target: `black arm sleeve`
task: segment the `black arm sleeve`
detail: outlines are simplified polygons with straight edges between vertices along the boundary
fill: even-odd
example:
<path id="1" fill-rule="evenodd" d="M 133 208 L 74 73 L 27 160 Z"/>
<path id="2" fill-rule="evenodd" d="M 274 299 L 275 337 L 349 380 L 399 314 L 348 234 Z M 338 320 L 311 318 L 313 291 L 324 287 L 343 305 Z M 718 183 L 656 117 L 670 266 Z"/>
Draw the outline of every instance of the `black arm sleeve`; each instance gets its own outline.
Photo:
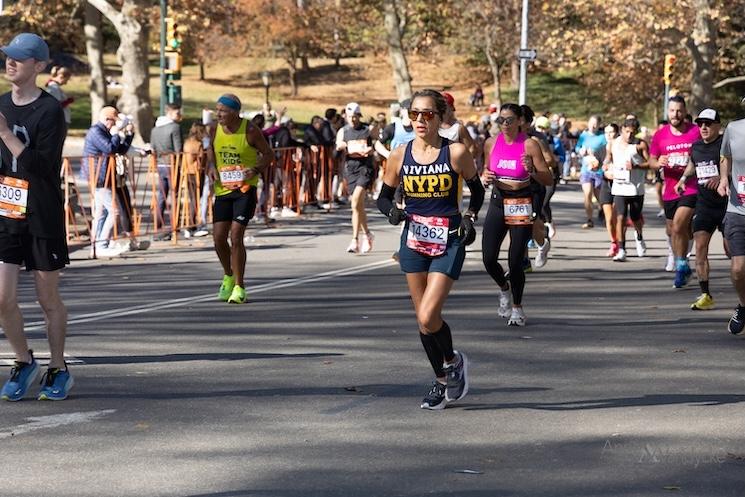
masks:
<path id="1" fill-rule="evenodd" d="M 466 181 L 471 194 L 468 209 L 471 212 L 475 215 L 477 215 L 484 201 L 485 195 L 485 190 L 478 175 L 476 175 L 471 179 Z"/>
<path id="2" fill-rule="evenodd" d="M 383 182 L 380 193 L 377 200 L 377 206 L 381 213 L 388 217 L 390 212 L 394 205 L 394 196 L 396 188 L 390 186 Z"/>

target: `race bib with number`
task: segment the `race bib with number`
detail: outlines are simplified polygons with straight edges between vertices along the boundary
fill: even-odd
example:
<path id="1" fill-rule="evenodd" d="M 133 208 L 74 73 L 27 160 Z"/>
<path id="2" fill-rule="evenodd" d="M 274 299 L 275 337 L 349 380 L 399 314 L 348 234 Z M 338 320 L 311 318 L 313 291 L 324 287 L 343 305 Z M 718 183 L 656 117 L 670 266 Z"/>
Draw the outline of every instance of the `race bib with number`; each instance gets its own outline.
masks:
<path id="1" fill-rule="evenodd" d="M 687 167 L 689 160 L 689 155 L 687 154 L 675 153 L 671 153 L 668 157 L 668 167 Z"/>
<path id="2" fill-rule="evenodd" d="M 532 224 L 533 220 L 532 198 L 503 198 L 504 208 L 504 217 L 506 225 L 525 225 Z"/>
<path id="3" fill-rule="evenodd" d="M 362 155 L 366 152 L 368 147 L 367 140 L 351 140 L 347 142 L 347 154 L 358 154 Z"/>
<path id="4" fill-rule="evenodd" d="M 238 165 L 234 166 L 230 166 L 220 169 L 220 181 L 223 187 L 230 190 L 234 190 L 238 189 L 243 185 L 245 178 L 245 173 L 242 165 Z"/>
<path id="5" fill-rule="evenodd" d="M 704 184 L 708 182 L 711 178 L 719 176 L 718 168 L 716 164 L 711 163 L 705 164 L 701 163 L 696 166 L 696 173 L 698 180 L 698 184 Z"/>
<path id="6" fill-rule="evenodd" d="M 4 176 L 0 176 L 0 216 L 12 219 L 25 219 L 26 215 L 28 195 L 28 181 L 11 177 Z"/>
<path id="7" fill-rule="evenodd" d="M 630 178 L 630 172 L 624 164 L 619 166 L 614 166 L 613 170 L 613 180 L 621 182 L 629 182 Z"/>
<path id="8" fill-rule="evenodd" d="M 435 216 L 431 217 L 412 215 L 409 221 L 406 242 L 407 247 L 421 254 L 429 256 L 437 256 L 441 255 L 446 251 L 448 238 L 449 220 L 447 217 L 439 217 Z"/>

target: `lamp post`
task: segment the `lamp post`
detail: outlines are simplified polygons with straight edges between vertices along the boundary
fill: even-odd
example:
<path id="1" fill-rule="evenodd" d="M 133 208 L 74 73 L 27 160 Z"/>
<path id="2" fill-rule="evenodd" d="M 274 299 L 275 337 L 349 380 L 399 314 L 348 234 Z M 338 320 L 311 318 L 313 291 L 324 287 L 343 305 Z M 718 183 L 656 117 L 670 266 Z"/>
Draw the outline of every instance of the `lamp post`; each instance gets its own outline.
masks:
<path id="1" fill-rule="evenodd" d="M 269 104 L 269 91 L 271 80 L 271 76 L 270 72 L 266 71 L 262 71 L 261 76 L 262 82 L 265 89 L 265 103 Z"/>

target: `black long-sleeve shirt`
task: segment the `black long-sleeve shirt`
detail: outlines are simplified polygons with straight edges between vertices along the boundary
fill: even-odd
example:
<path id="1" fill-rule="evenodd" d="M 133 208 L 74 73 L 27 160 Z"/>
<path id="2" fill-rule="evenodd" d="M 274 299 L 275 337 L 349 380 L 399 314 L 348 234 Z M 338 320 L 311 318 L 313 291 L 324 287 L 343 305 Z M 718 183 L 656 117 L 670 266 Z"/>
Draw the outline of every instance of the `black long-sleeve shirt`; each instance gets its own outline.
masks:
<path id="1" fill-rule="evenodd" d="M 11 219 L 0 215 L 0 231 L 15 233 L 29 233 L 40 238 L 56 238 L 65 236 L 64 217 L 64 202 L 61 186 L 60 174 L 62 162 L 62 153 L 66 132 L 66 126 L 63 109 L 58 101 L 48 93 L 42 91 L 40 97 L 26 105 L 18 106 L 13 103 L 11 93 L 0 95 L 0 110 L 6 118 L 10 129 L 27 147 L 17 158 L 13 158 L 12 154 L 4 142 L 0 139 L 0 175 L 16 178 L 28 181 L 28 194 L 26 219 Z"/>

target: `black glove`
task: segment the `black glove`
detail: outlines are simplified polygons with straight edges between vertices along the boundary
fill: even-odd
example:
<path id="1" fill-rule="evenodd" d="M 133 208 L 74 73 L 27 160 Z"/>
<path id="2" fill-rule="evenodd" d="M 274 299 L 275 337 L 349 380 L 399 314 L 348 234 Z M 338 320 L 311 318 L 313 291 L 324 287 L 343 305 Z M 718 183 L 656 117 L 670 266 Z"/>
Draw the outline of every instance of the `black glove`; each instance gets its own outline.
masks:
<path id="1" fill-rule="evenodd" d="M 462 216 L 462 219 L 459 228 L 459 235 L 465 246 L 472 244 L 475 240 L 476 236 L 476 231 L 473 224 L 474 220 L 470 215 L 467 214 Z"/>
<path id="2" fill-rule="evenodd" d="M 388 220 L 390 224 L 395 226 L 399 224 L 406 219 L 406 213 L 401 209 L 394 205 L 390 210 L 388 214 Z"/>

